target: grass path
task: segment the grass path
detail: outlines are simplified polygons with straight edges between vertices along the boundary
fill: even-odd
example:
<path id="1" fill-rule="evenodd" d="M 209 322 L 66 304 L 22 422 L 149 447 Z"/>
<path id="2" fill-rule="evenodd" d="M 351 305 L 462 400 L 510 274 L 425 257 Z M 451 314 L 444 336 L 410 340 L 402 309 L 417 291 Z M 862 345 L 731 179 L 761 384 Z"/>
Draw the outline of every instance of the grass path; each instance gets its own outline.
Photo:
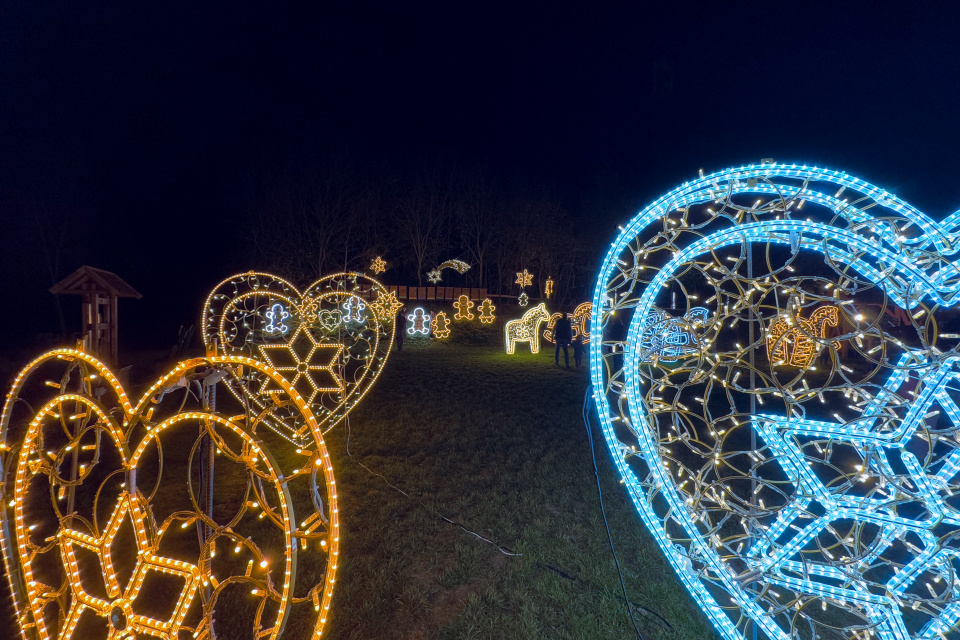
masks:
<path id="1" fill-rule="evenodd" d="M 348 457 L 346 427 L 328 434 L 342 500 L 344 559 L 330 635 L 334 639 L 503 638 L 634 638 L 602 520 L 589 444 L 580 413 L 588 382 L 587 371 L 555 368 L 551 353 L 506 355 L 496 349 L 442 345 L 419 347 L 409 343 L 403 353 L 394 353 L 380 381 L 350 421 Z M 646 638 L 710 638 L 715 636 L 641 525 L 614 473 L 604 444 L 596 442 L 607 513 L 631 601 L 662 615 L 673 628 L 636 609 L 637 622 Z M 497 548 L 438 518 L 438 513 L 522 556 L 505 556 Z M 389 487 L 385 480 L 411 494 L 409 499 Z M 359 463 L 384 477 L 371 476 Z"/>
<path id="2" fill-rule="evenodd" d="M 581 411 L 589 380 L 585 368 L 570 371 L 554 367 L 552 353 L 507 355 L 493 347 L 418 344 L 408 340 L 403 353 L 393 353 L 381 377 L 348 422 L 327 435 L 339 487 L 342 532 L 341 563 L 327 638 L 334 640 L 507 639 L 635 639 L 627 612 L 600 511 L 593 465 Z M 641 524 L 614 474 L 605 445 L 594 435 L 607 515 L 631 601 L 666 619 L 635 609 L 636 619 L 646 640 L 705 640 L 716 637 Z M 5 579 L 0 587 L 0 638 L 15 637 Z M 504 555 L 493 545 L 441 519 L 441 515 L 519 555 Z"/>

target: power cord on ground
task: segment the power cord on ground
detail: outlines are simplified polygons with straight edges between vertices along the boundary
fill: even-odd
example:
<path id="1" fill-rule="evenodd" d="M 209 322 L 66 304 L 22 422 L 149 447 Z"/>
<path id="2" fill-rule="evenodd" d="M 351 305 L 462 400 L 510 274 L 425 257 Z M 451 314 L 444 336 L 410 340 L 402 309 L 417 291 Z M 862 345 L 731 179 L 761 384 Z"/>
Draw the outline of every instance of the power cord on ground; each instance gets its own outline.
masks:
<path id="1" fill-rule="evenodd" d="M 589 386 L 585 393 L 582 415 L 586 429 L 591 451 L 599 498 L 601 511 L 607 534 L 608 540 L 619 577 L 624 599 L 628 603 L 630 602 L 627 593 L 623 576 L 604 507 L 602 492 L 590 419 L 589 405 L 591 398 L 591 389 Z M 639 640 L 644 640 L 633 614 L 632 607 L 627 604 L 628 613 Z"/>

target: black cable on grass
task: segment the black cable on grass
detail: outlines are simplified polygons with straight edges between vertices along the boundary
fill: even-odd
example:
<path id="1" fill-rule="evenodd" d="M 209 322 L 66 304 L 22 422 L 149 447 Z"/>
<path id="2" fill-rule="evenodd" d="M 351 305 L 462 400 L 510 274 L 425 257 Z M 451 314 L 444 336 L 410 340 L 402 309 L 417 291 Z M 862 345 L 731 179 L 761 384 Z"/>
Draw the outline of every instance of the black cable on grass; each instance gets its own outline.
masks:
<path id="1" fill-rule="evenodd" d="M 501 546 L 495 542 L 465 527 L 461 524 L 448 518 L 416 497 L 412 496 L 403 490 L 389 482 L 386 477 L 370 469 L 359 460 L 353 459 L 358 465 L 372 475 L 379 477 L 386 485 L 408 498 L 415 500 L 418 504 L 437 517 L 446 522 L 461 529 L 461 530 L 474 536 L 483 541 L 492 545 L 501 553 L 508 556 L 519 557 L 523 555 Z M 347 435 L 346 450 L 349 458 L 354 458 L 349 450 L 350 432 L 349 415 L 345 420 L 347 428 Z"/>
<path id="2" fill-rule="evenodd" d="M 629 605 L 630 601 L 626 590 L 625 583 L 614 544 L 603 504 L 602 490 L 599 475 L 590 419 L 589 409 L 592 387 L 588 387 L 585 393 L 582 415 L 586 429 L 591 451 L 596 480 L 601 511 L 606 529 L 608 540 L 618 573 L 623 594 L 624 600 L 628 603 L 627 607 L 628 613 L 639 640 L 644 640 L 633 614 L 632 607 Z"/>
<path id="3" fill-rule="evenodd" d="M 425 509 L 440 519 L 462 530 L 495 547 L 500 553 L 512 557 L 520 557 L 524 554 L 515 552 L 508 547 L 501 546 L 492 540 L 481 535 L 448 518 L 422 501 L 389 482 L 385 476 L 372 470 L 354 457 L 350 451 L 351 428 L 349 414 L 345 419 L 347 433 L 346 444 L 346 451 L 349 458 L 368 473 L 381 479 L 387 486 L 408 498 L 415 501 Z M 626 591 L 622 573 L 620 573 L 621 585 L 623 592 L 623 601 L 626 606 L 639 640 L 644 640 L 639 630 L 632 611 L 634 607 L 656 617 L 667 627 L 673 631 L 672 625 L 659 613 L 629 600 Z M 591 582 L 578 577 L 550 564 L 534 560 L 535 565 L 548 570 L 565 579 L 597 589 L 598 587 Z M 584 412 L 583 416 L 587 426 L 598 484 L 599 492 L 599 479 L 587 408 L 587 400 L 585 399 Z M 617 568 L 619 573 L 620 567 L 608 525 L 607 534 Z M 605 524 L 607 523 L 602 501 L 601 493 L 600 502 Z"/>

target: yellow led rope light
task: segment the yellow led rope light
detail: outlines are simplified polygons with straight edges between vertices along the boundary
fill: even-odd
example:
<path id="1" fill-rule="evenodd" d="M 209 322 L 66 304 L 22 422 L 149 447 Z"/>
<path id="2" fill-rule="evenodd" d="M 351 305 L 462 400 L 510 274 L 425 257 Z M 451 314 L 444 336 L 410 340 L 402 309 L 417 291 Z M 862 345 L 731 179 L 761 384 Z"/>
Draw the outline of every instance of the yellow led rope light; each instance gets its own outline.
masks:
<path id="1" fill-rule="evenodd" d="M 467 295 L 461 295 L 456 302 L 453 303 L 454 308 L 456 308 L 457 312 L 454 317 L 457 320 L 473 320 L 475 316 L 470 310 L 476 305 Z"/>
<path id="2" fill-rule="evenodd" d="M 491 299 L 485 298 L 478 307 L 480 322 L 484 324 L 490 324 L 494 322 L 496 318 L 495 312 L 496 308 Z"/>
<path id="3" fill-rule="evenodd" d="M 527 269 L 522 269 L 524 271 L 515 273 L 517 277 L 515 283 L 522 287 L 531 286 L 533 281 L 533 274 L 529 273 Z"/>
<path id="4" fill-rule="evenodd" d="M 449 337 L 450 333 L 449 326 L 451 322 L 446 313 L 440 310 L 435 316 L 431 322 L 431 333 L 435 338 L 442 339 Z"/>
<path id="5" fill-rule="evenodd" d="M 371 263 L 370 269 L 375 274 L 379 274 L 384 272 L 387 267 L 387 263 L 383 260 L 381 256 L 377 256 Z"/>
<path id="6" fill-rule="evenodd" d="M 532 354 L 539 354 L 540 344 L 539 325 L 547 320 L 549 315 L 543 302 L 526 312 L 520 319 L 509 320 L 505 325 L 505 344 L 507 354 L 514 354 L 516 342 L 528 342 Z"/>
<path id="7" fill-rule="evenodd" d="M 823 341 L 827 337 L 828 327 L 838 326 L 839 307 L 831 305 L 818 308 L 806 319 L 796 316 L 780 315 L 772 322 L 767 334 L 766 344 L 768 358 L 771 363 L 806 368 L 811 365 L 815 356 L 828 341 Z M 834 349 L 840 347 L 839 342 L 833 342 Z"/>
<path id="8" fill-rule="evenodd" d="M 265 580 L 249 572 L 240 579 L 252 581 L 254 596 L 276 600 L 276 623 L 265 624 L 269 637 L 277 637 L 290 605 L 313 602 L 316 616 L 312 638 L 320 638 L 328 618 L 339 552 L 339 524 L 335 480 L 319 425 L 302 397 L 276 370 L 242 355 L 198 358 L 182 362 L 150 387 L 133 410 L 116 378 L 102 363 L 78 350 L 60 349 L 34 360 L 18 375 L 3 410 L 0 434 L 5 444 L 17 429 L 12 410 L 27 383 L 52 395 L 25 427 L 12 488 L 6 487 L 3 494 L 13 496 L 14 521 L 10 527 L 8 508 L 3 510 L 4 532 L 14 530 L 17 541 L 15 549 L 1 536 L 8 578 L 12 587 L 22 634 L 33 628 L 41 638 L 72 637 L 83 610 L 89 609 L 105 620 L 112 634 L 136 633 L 174 638 L 182 629 L 207 638 L 218 591 L 233 578 L 209 572 L 217 567 L 213 545 L 218 537 L 231 539 L 237 553 L 246 548 L 262 575 L 272 563 L 249 539 L 237 538 L 229 529 L 219 526 L 195 563 L 154 552 L 175 519 L 187 517 L 180 511 L 151 533 L 151 506 L 136 487 L 136 471 L 145 452 L 170 429 L 184 422 L 205 424 L 218 452 L 244 465 L 256 477 L 272 485 L 278 498 L 259 505 L 260 513 L 284 531 L 282 578 Z M 256 431 L 260 416 L 247 416 L 242 427 L 233 419 L 205 411 L 181 411 L 179 398 L 164 402 L 164 396 L 182 386 L 183 381 L 220 371 L 215 377 L 227 377 L 251 370 L 269 377 L 299 411 L 314 441 L 305 466 L 322 472 L 329 513 L 323 516 L 306 500 L 296 512 L 306 516 L 300 528 L 292 519 L 290 484 L 305 476 L 304 467 L 282 472 L 268 449 L 247 431 L 250 426 Z M 35 541 L 31 537 L 49 527 L 41 522 L 30 523 L 25 508 L 31 488 L 30 479 L 39 474 L 48 475 L 56 486 L 58 469 L 72 452 L 93 448 L 92 460 L 100 459 L 99 451 L 106 442 L 114 443 L 123 477 L 133 484 L 120 492 L 108 523 L 100 533 L 72 512 L 60 519 L 55 536 Z M 42 611 L 57 602 L 55 590 L 32 573 L 37 545 L 58 551 L 63 561 L 63 582 L 75 596 L 70 609 L 62 613 L 63 628 L 49 629 Z M 155 571 L 183 578 L 183 587 L 170 615 L 163 620 L 139 613 L 135 605 L 146 576 Z M 327 556 L 327 569 L 321 583 L 302 596 L 292 595 L 293 561 L 298 546 L 307 549 L 311 540 L 319 540 L 319 548 Z M 138 550 L 137 563 L 126 586 L 119 584 L 109 548 L 125 520 L 133 526 Z M 84 588 L 76 552 L 80 547 L 100 557 L 109 600 L 92 595 Z M 62 435 L 65 422 L 81 420 L 82 430 L 57 445 L 49 436 L 42 438 L 46 448 L 59 446 L 59 451 L 37 449 L 42 428 Z M 201 584 L 214 590 L 201 609 L 203 620 L 184 622 Z M 247 453 L 232 453 L 220 434 L 232 433 Z M 94 465 L 81 465 L 73 485 L 89 483 Z M 79 446 L 89 433 L 108 435 L 95 445 Z M 55 364 L 66 373 L 47 381 L 42 373 Z M 138 438 L 140 443 L 132 456 L 126 453 L 128 437 Z M 175 412 L 157 423 L 151 420 L 155 408 L 166 414 L 171 407 Z M 83 387 L 80 393 L 69 392 L 63 386 L 68 380 Z M 182 524 L 207 519 L 199 511 Z M 105 397 L 112 409 L 101 406 L 92 396 Z M 105 485 L 95 493 L 97 502 Z M 117 475 L 110 472 L 102 483 Z"/>

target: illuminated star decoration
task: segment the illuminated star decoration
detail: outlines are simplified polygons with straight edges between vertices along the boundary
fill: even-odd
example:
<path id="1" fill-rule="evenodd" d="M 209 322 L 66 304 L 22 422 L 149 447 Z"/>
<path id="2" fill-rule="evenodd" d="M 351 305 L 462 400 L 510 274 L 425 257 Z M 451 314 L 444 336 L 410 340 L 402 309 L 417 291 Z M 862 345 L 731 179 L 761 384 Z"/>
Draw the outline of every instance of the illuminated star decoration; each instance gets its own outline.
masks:
<path id="1" fill-rule="evenodd" d="M 312 404 L 319 392 L 342 392 L 344 387 L 342 381 L 334 370 L 344 349 L 342 344 L 318 342 L 310 331 L 301 325 L 293 334 L 287 343 L 258 345 L 265 361 L 285 378 L 304 398 L 308 404 Z M 265 381 L 260 390 L 261 394 L 268 392 L 269 381 Z"/>
<path id="2" fill-rule="evenodd" d="M 529 302 L 529 298 L 526 292 L 522 292 L 518 298 L 518 302 L 519 306 L 523 307 L 527 306 Z"/>
<path id="3" fill-rule="evenodd" d="M 516 284 L 518 284 L 522 287 L 531 286 L 533 281 L 533 274 L 529 273 L 527 269 L 525 269 L 521 272 L 517 272 Z"/>
<path id="4" fill-rule="evenodd" d="M 466 295 L 461 295 L 453 305 L 457 310 L 457 312 L 454 316 L 456 320 L 473 320 L 474 314 L 470 311 L 476 304 Z"/>
<path id="5" fill-rule="evenodd" d="M 374 274 L 378 274 L 383 273 L 387 267 L 387 263 L 383 260 L 381 256 L 377 256 L 371 263 L 370 267 Z"/>
<path id="6" fill-rule="evenodd" d="M 444 311 L 439 311 L 431 322 L 431 327 L 432 335 L 436 338 L 442 339 L 448 337 L 450 333 L 449 324 L 450 326 L 450 320 Z"/>
<path id="7" fill-rule="evenodd" d="M 398 300 L 395 291 L 391 290 L 387 293 L 379 292 L 377 300 L 369 305 L 371 309 L 373 309 L 377 316 L 382 321 L 392 320 L 403 306 L 403 303 Z"/>
<path id="8" fill-rule="evenodd" d="M 277 333 L 285 334 L 289 329 L 288 325 L 283 324 L 283 320 L 290 315 L 281 303 L 274 303 L 265 314 L 266 317 L 269 322 L 265 328 L 265 332 L 270 334 Z"/>
<path id="9" fill-rule="evenodd" d="M 442 271 L 447 268 L 451 268 L 461 274 L 470 269 L 470 265 L 463 261 L 454 259 L 452 260 L 448 260 L 442 263 L 435 269 L 427 273 L 427 276 L 430 282 L 435 284 L 440 282 L 442 277 Z"/>
<path id="10" fill-rule="evenodd" d="M 490 299 L 486 297 L 478 307 L 480 323 L 487 324 L 493 323 L 496 318 L 495 314 L 496 308 Z"/>
<path id="11" fill-rule="evenodd" d="M 411 323 L 407 330 L 410 335 L 421 333 L 426 336 L 429 335 L 431 318 L 422 307 L 417 307 L 412 314 L 408 314 L 407 318 Z"/>
<path id="12" fill-rule="evenodd" d="M 85 611 L 107 618 L 111 628 L 111 637 L 132 637 L 137 634 L 155 635 L 164 634 L 175 637 L 198 591 L 202 576 L 198 567 L 182 561 L 161 557 L 156 554 L 156 544 L 150 540 L 145 525 L 148 507 L 142 503 L 142 498 L 124 492 L 120 496 L 108 523 L 99 538 L 67 528 L 61 529 L 58 535 L 61 552 L 67 572 L 72 598 L 62 637 L 71 638 Z M 157 620 L 135 612 L 133 606 L 149 572 L 176 576 L 184 581 L 171 613 L 166 621 Z M 112 555 L 114 540 L 125 521 L 129 522 L 136 543 L 137 557 L 136 565 L 124 585 L 122 576 L 116 571 Z M 77 546 L 98 556 L 103 572 L 103 582 L 108 600 L 89 593 L 83 583 L 76 552 Z"/>

